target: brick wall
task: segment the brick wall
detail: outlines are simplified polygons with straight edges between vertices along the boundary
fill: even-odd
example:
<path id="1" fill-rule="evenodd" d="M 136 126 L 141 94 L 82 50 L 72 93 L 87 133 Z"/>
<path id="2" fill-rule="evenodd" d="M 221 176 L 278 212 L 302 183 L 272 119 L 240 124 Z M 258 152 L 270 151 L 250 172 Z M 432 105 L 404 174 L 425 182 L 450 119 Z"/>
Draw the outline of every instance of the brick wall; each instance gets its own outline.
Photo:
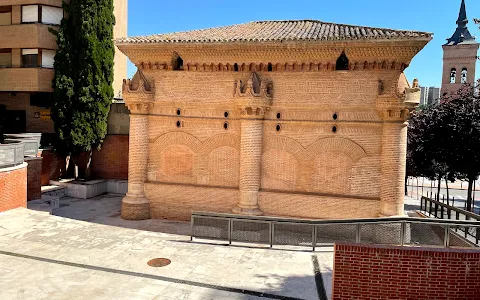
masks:
<path id="1" fill-rule="evenodd" d="M 65 160 L 61 157 L 55 152 L 51 149 L 43 149 L 41 154 L 42 158 L 42 162 L 41 185 L 49 185 L 49 180 L 55 180 L 60 178 L 61 174 L 65 173 Z"/>
<path id="2" fill-rule="evenodd" d="M 42 174 L 42 157 L 29 157 L 24 160 L 28 163 L 27 172 L 27 200 L 29 201 L 41 198 Z"/>
<path id="3" fill-rule="evenodd" d="M 20 207 L 26 207 L 27 199 L 27 164 L 23 163 L 22 165 L 16 167 L 10 168 L 6 168 L 0 169 L 0 212 Z"/>
<path id="4" fill-rule="evenodd" d="M 468 300 L 479 299 L 480 289 L 478 282 L 480 275 L 480 251 L 476 250 L 444 249 L 392 247 L 340 244 L 336 244 L 335 248 L 332 295 L 334 300 L 353 299 L 359 300 L 392 299 L 438 300 L 442 299 L 449 300 Z"/>
<path id="5" fill-rule="evenodd" d="M 129 135 L 107 135 L 100 151 L 94 150 L 92 156 L 91 172 L 94 178 L 112 179 L 128 179 L 128 169 Z"/>

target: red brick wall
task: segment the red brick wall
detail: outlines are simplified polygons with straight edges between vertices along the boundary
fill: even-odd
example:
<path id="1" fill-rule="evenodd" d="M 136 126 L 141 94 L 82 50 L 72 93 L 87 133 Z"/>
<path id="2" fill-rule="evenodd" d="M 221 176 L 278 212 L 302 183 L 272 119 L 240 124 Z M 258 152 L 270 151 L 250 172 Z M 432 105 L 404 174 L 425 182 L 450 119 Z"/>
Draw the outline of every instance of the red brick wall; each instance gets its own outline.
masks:
<path id="1" fill-rule="evenodd" d="M 27 199 L 27 165 L 25 162 L 23 165 L 12 168 L 8 168 L 0 169 L 0 212 L 20 207 L 26 207 Z"/>
<path id="2" fill-rule="evenodd" d="M 59 179 L 61 175 L 65 168 L 65 160 L 57 154 L 57 153 L 50 149 L 44 149 L 41 155 L 43 159 L 42 162 L 41 185 L 48 185 L 50 180 L 54 180 Z"/>
<path id="3" fill-rule="evenodd" d="M 37 199 L 41 199 L 41 189 L 42 183 L 41 185 L 42 165 L 42 157 L 31 157 L 25 158 L 25 162 L 29 163 L 28 164 L 27 171 L 27 200 L 29 201 Z"/>
<path id="4" fill-rule="evenodd" d="M 92 156 L 91 170 L 93 178 L 114 179 L 128 179 L 128 162 L 129 140 L 129 135 L 107 135 L 100 151 L 94 150 Z"/>
<path id="5" fill-rule="evenodd" d="M 396 247 L 337 244 L 335 250 L 333 280 L 333 300 L 356 299 L 356 300 L 395 299 L 436 300 L 440 299 L 451 300 L 471 300 L 480 298 L 480 250 L 443 249 Z"/>

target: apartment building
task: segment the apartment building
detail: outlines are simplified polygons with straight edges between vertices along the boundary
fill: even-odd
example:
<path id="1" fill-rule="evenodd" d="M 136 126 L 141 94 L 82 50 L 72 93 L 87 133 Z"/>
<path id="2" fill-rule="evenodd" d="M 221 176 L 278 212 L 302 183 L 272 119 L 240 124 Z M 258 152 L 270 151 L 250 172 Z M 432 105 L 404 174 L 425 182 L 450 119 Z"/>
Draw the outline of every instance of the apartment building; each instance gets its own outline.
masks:
<path id="1" fill-rule="evenodd" d="M 0 53 L 0 105 L 4 105 L 7 111 L 4 122 L 4 132 L 8 133 L 27 132 L 54 133 L 54 129 L 50 114 L 54 58 L 57 46 L 55 37 L 48 28 L 57 28 L 63 17 L 62 0 L 0 0 Z M 114 30 L 115 37 L 127 36 L 127 0 L 115 0 L 115 13 L 117 24 Z M 127 59 L 121 52 L 117 51 L 115 59 L 115 71 L 114 92 L 116 97 L 120 96 L 122 81 L 126 77 Z"/>

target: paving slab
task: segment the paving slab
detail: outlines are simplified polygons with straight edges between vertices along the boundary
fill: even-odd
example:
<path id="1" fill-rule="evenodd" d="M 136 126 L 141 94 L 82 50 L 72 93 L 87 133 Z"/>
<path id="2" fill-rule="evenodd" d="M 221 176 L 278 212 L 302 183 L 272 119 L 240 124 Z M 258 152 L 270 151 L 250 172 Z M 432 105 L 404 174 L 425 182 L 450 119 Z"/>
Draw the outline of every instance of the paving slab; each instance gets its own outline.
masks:
<path id="1" fill-rule="evenodd" d="M 61 198 L 60 208 L 53 213 L 65 216 L 54 216 L 28 209 L 20 208 L 0 214 L 0 299 L 319 299 L 314 270 L 313 256 L 317 259 L 327 290 L 327 295 L 331 293 L 331 272 L 333 261 L 332 247 L 321 248 L 314 253 L 308 251 L 271 249 L 260 247 L 230 246 L 189 240 L 189 223 L 163 220 L 126 221 L 117 216 L 121 195 L 106 195 L 99 199 Z M 154 268 L 147 265 L 148 260 L 160 257 L 171 259 L 171 264 L 161 268 Z"/>

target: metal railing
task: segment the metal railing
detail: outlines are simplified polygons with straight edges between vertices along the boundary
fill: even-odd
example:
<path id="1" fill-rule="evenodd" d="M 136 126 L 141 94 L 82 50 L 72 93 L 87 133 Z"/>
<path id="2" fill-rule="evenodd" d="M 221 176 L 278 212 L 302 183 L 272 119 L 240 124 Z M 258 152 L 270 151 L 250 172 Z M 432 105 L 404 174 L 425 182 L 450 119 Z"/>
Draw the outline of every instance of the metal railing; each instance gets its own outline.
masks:
<path id="1" fill-rule="evenodd" d="M 8 144 L 0 144 L 0 168 L 11 167 L 19 165 L 24 162 L 24 142 L 13 142 Z"/>
<path id="2" fill-rule="evenodd" d="M 261 216 L 248 216 L 229 214 L 222 214 L 203 212 L 194 212 L 191 216 L 191 239 L 198 238 L 234 242 L 265 244 L 271 247 L 275 245 L 284 245 L 312 247 L 313 251 L 319 246 L 331 244 L 338 242 L 395 245 L 454 247 L 470 247 L 479 245 L 457 234 L 458 229 L 470 231 L 480 232 L 480 223 L 469 221 L 401 217 L 389 218 L 337 220 L 318 220 L 296 219 Z"/>
<path id="3" fill-rule="evenodd" d="M 480 215 L 478 215 L 460 208 L 449 205 L 426 197 L 422 197 L 420 205 L 421 205 L 421 211 L 425 213 L 427 216 L 436 218 L 441 219 L 453 220 L 458 221 L 471 220 L 480 224 Z M 460 234 L 466 239 L 479 246 L 480 236 L 480 230 L 468 228 L 456 228 L 455 231 Z"/>

